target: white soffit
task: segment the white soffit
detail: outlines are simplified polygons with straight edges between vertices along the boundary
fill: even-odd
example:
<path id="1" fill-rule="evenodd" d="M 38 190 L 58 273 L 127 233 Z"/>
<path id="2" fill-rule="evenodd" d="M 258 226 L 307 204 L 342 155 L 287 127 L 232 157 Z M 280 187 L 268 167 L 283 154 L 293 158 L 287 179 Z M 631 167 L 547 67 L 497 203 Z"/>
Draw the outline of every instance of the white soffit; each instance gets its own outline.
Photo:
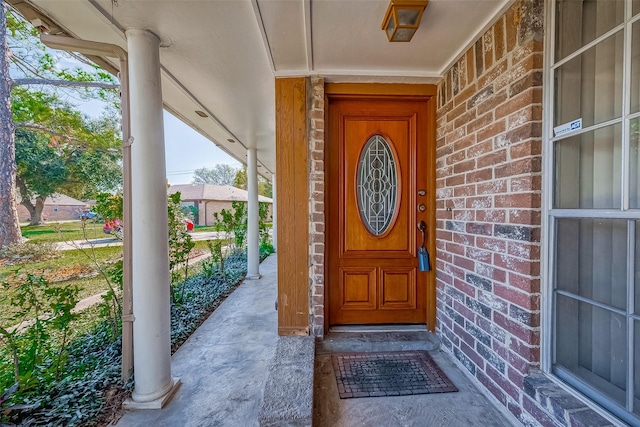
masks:
<path id="1" fill-rule="evenodd" d="M 398 82 L 419 80 L 436 82 L 456 58 L 481 34 L 510 0 L 431 0 L 424 13 L 421 25 L 410 43 L 388 43 L 385 32 L 380 28 L 389 0 L 311 0 L 310 5 L 311 45 L 312 66 L 306 68 L 307 73 L 324 75 L 337 80 L 344 79 L 371 81 L 373 77 L 399 77 Z M 259 0 L 259 9 L 274 62 L 275 75 L 298 75 L 303 68 L 306 55 L 304 43 L 309 36 L 300 24 L 305 22 L 303 1 L 287 1 Z"/>
<path id="2" fill-rule="evenodd" d="M 161 51 L 163 98 L 167 109 L 242 162 L 246 163 L 246 147 L 257 147 L 261 174 L 270 178 L 270 172 L 275 172 L 275 99 L 274 77 L 250 1 L 246 0 L 217 1 L 178 1 L 118 0 L 117 6 L 108 0 L 30 0 L 34 4 L 75 37 L 117 44 L 127 49 L 123 31 L 129 28 L 147 29 L 160 36 L 162 42 Z M 211 117 L 201 118 L 195 114 L 195 110 L 201 110 Z M 229 143 L 227 139 L 234 139 L 236 143 Z"/>
<path id="3" fill-rule="evenodd" d="M 291 74 L 308 72 L 306 48 L 306 36 L 304 16 L 304 6 L 303 1 L 288 1 L 256 0 L 258 7 L 258 12 L 265 30 L 268 31 L 267 37 L 271 54 L 274 64 L 275 72 L 284 71 Z"/>
<path id="4" fill-rule="evenodd" d="M 423 16 L 421 26 L 410 43 L 389 43 L 380 26 L 389 0 L 164 0 L 28 0 L 75 37 L 120 45 L 127 49 L 123 31 L 129 28 L 148 29 L 162 38 L 163 94 L 166 108 L 244 163 L 247 147 L 257 147 L 259 162 L 265 165 L 259 172 L 266 176 L 275 171 L 275 76 L 323 75 L 330 81 L 436 83 L 450 66 L 513 0 L 431 0 Z M 211 117 L 201 119 L 194 110 L 201 110 Z M 237 140 L 235 144 L 228 143 L 227 139 Z"/>

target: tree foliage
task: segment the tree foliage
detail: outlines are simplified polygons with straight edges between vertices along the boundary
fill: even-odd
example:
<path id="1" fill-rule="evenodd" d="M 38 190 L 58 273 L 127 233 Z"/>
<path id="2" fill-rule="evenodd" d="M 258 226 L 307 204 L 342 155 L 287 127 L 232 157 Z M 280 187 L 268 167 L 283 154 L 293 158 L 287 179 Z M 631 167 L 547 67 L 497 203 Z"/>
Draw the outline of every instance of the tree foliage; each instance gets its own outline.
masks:
<path id="1" fill-rule="evenodd" d="M 117 82 L 114 77 L 80 55 L 54 51 L 45 47 L 40 41 L 38 30 L 10 9 L 6 15 L 5 54 L 10 60 L 9 67 L 11 92 L 10 99 L 0 100 L 11 107 L 11 119 L 16 130 L 15 143 L 3 134 L 1 144 L 15 144 L 16 181 L 20 194 L 20 202 L 31 212 L 32 224 L 39 223 L 45 198 L 57 192 L 63 192 L 76 198 L 89 198 L 99 191 L 112 191 L 119 187 L 122 180 L 119 145 L 120 135 L 118 110 L 119 103 Z M 80 112 L 80 104 L 91 100 L 103 100 L 101 117 L 93 118 Z M 0 212 L 0 216 L 10 215 L 11 207 L 8 212 Z M 8 162 L 2 164 L 3 169 L 12 166 Z"/>
<path id="2" fill-rule="evenodd" d="M 210 168 L 203 167 L 195 170 L 194 173 L 193 183 L 197 184 L 230 185 L 234 185 L 234 179 L 238 170 L 238 169 L 227 164 L 217 164 Z"/>
<path id="3" fill-rule="evenodd" d="M 238 188 L 246 190 L 248 189 L 248 182 L 247 167 L 243 166 L 242 168 L 238 170 L 235 176 L 233 185 Z M 260 175 L 258 175 L 258 194 L 267 197 L 272 198 L 272 187 L 271 183 Z"/>
<path id="4" fill-rule="evenodd" d="M 31 214 L 31 226 L 40 223 L 44 200 L 55 193 L 63 193 L 76 198 L 93 198 L 97 192 L 117 190 L 121 186 L 122 175 L 119 146 L 119 132 L 117 118 L 105 116 L 95 119 L 85 117 L 66 103 L 59 100 L 56 95 L 16 88 L 13 98 L 14 120 L 20 120 L 24 123 L 34 123 L 16 129 L 15 138 L 17 174 L 16 181 L 20 195 L 20 203 L 24 205 Z M 63 133 L 66 128 L 73 128 L 67 134 Z M 34 125 L 37 123 L 48 123 L 48 125 Z M 75 137 L 70 137 L 69 133 L 75 133 Z M 52 130 L 59 127 L 59 131 Z"/>

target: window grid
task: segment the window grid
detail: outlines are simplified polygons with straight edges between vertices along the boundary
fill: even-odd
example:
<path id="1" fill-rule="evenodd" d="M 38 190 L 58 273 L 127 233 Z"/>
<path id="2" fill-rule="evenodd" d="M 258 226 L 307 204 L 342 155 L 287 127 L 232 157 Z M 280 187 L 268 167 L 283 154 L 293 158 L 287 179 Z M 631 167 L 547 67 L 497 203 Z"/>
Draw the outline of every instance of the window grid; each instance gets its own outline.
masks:
<path id="1" fill-rule="evenodd" d="M 554 61 L 557 34 L 555 22 L 556 0 L 552 0 L 547 17 L 548 26 L 551 30 L 546 41 L 545 69 L 546 77 L 545 99 L 546 121 L 544 142 L 546 157 L 544 161 L 546 181 L 544 186 L 543 207 L 547 214 L 543 224 L 544 233 L 548 243 L 545 248 L 544 269 L 547 282 L 547 288 L 551 293 L 551 298 L 546 298 L 547 315 L 542 327 L 549 332 L 544 341 L 547 345 L 547 353 L 543 358 L 543 368 L 549 373 L 558 356 L 555 339 L 557 328 L 557 295 L 561 295 L 626 317 L 627 372 L 625 405 L 628 412 L 622 411 L 609 403 L 614 400 L 605 396 L 601 400 L 599 393 L 578 378 L 570 383 L 580 391 L 597 401 L 623 419 L 638 421 L 637 398 L 634 406 L 635 389 L 634 362 L 640 355 L 635 353 L 634 339 L 640 314 L 635 313 L 635 253 L 636 223 L 640 218 L 640 209 L 629 209 L 630 189 L 630 123 L 635 118 L 640 117 L 640 111 L 631 114 L 631 72 L 632 24 L 640 21 L 640 13 L 632 18 L 632 1 L 626 0 L 623 23 L 615 27 L 558 61 Z M 559 289 L 556 281 L 557 265 L 557 220 L 562 218 L 607 219 L 626 219 L 627 226 L 626 297 L 626 311 Z M 561 123 L 555 123 L 555 110 L 556 83 L 554 76 L 558 68 L 621 31 L 624 37 L 622 72 L 622 115 L 558 137 L 553 136 L 553 128 Z M 621 124 L 622 128 L 621 201 L 620 209 L 554 209 L 556 185 L 555 178 L 555 143 L 566 138 L 588 133 L 615 124 Z M 560 365 L 554 372 L 563 379 L 569 380 L 572 374 Z"/>

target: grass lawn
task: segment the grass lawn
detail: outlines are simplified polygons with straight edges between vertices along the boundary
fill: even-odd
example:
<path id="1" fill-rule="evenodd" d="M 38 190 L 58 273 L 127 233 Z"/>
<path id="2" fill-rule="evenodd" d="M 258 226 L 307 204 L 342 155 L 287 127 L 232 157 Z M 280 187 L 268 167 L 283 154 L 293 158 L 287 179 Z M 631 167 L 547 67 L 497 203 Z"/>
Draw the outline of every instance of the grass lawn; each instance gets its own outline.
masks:
<path id="1" fill-rule="evenodd" d="M 219 227 L 213 226 L 205 226 L 198 225 L 194 226 L 193 232 L 214 232 L 219 231 Z"/>
<path id="2" fill-rule="evenodd" d="M 18 274 L 32 274 L 36 276 L 44 275 L 48 277 L 55 277 L 62 279 L 67 275 L 72 277 L 64 283 L 78 286 L 81 290 L 79 294 L 79 300 L 100 293 L 109 289 L 104 277 L 100 274 L 92 258 L 92 254 L 90 249 L 59 251 L 56 258 L 29 264 L 5 266 L 0 267 L 0 282 L 16 283 L 16 270 L 20 270 Z M 10 317 L 17 312 L 16 308 L 11 306 L 8 300 L 11 290 L 0 286 L 0 326 L 7 327 L 12 326 Z M 107 272 L 112 263 L 121 258 L 123 247 L 104 247 L 94 249 L 96 259 L 100 265 L 106 265 Z M 194 265 L 190 263 L 188 270 L 189 277 L 200 272 L 202 268 L 202 262 Z M 196 241 L 194 247 L 208 253 L 207 241 Z M 78 272 L 85 277 L 76 277 Z"/>
<path id="3" fill-rule="evenodd" d="M 65 279 L 69 276 L 69 280 L 60 280 L 77 286 L 81 289 L 79 296 L 79 300 L 108 290 L 107 284 L 102 276 L 98 274 L 95 263 L 87 256 L 91 256 L 91 250 L 71 250 L 69 251 L 59 251 L 56 258 L 30 264 L 6 266 L 0 267 L 0 282 L 10 284 L 9 289 L 0 286 L 0 326 L 12 326 L 9 318 L 18 310 L 11 306 L 9 300 L 11 290 L 16 284 L 16 270 L 19 270 L 18 275 L 29 273 L 38 276 L 44 275 L 49 278 Z M 118 260 L 121 256 L 122 247 L 95 248 L 95 255 L 97 260 L 101 265 Z M 78 277 L 80 275 L 86 277 Z"/>
<path id="4" fill-rule="evenodd" d="M 82 229 L 82 221 L 72 221 L 70 222 L 63 222 L 57 223 L 53 222 L 41 225 L 31 226 L 21 226 L 22 236 L 28 239 L 31 242 L 56 241 L 54 242 L 81 240 L 85 240 L 85 234 Z M 105 238 L 110 236 L 103 232 L 103 228 L 104 224 L 100 223 L 95 223 L 91 221 L 86 221 L 86 239 L 92 239 Z"/>

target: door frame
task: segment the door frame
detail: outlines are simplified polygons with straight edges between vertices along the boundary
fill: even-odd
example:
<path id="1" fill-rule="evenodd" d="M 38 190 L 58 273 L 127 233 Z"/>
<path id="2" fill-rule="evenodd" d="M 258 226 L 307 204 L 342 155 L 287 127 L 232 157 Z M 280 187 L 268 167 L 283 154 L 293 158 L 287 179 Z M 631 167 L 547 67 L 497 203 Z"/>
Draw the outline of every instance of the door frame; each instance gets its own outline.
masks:
<path id="1" fill-rule="evenodd" d="M 436 240 L 436 161 L 436 106 L 437 86 L 432 84 L 336 83 L 325 83 L 325 128 L 326 148 L 331 133 L 329 117 L 330 101 L 343 99 L 362 100 L 382 100 L 386 99 L 417 100 L 425 101 L 427 105 L 427 117 L 428 123 L 425 137 L 427 158 L 426 163 L 430 170 L 428 170 L 427 197 L 428 231 L 427 247 L 432 259 L 432 271 L 427 278 L 426 303 L 426 327 L 435 333 L 436 319 L 436 281 L 437 263 Z M 324 327 L 325 334 L 328 333 L 331 322 L 329 318 L 330 312 L 329 306 L 331 286 L 325 286 Z M 329 242 L 332 238 L 330 220 L 327 214 L 326 221 L 325 249 L 329 247 Z M 324 188 L 329 189 L 329 174 L 325 174 Z M 329 279 L 329 262 L 325 262 L 325 277 Z"/>

